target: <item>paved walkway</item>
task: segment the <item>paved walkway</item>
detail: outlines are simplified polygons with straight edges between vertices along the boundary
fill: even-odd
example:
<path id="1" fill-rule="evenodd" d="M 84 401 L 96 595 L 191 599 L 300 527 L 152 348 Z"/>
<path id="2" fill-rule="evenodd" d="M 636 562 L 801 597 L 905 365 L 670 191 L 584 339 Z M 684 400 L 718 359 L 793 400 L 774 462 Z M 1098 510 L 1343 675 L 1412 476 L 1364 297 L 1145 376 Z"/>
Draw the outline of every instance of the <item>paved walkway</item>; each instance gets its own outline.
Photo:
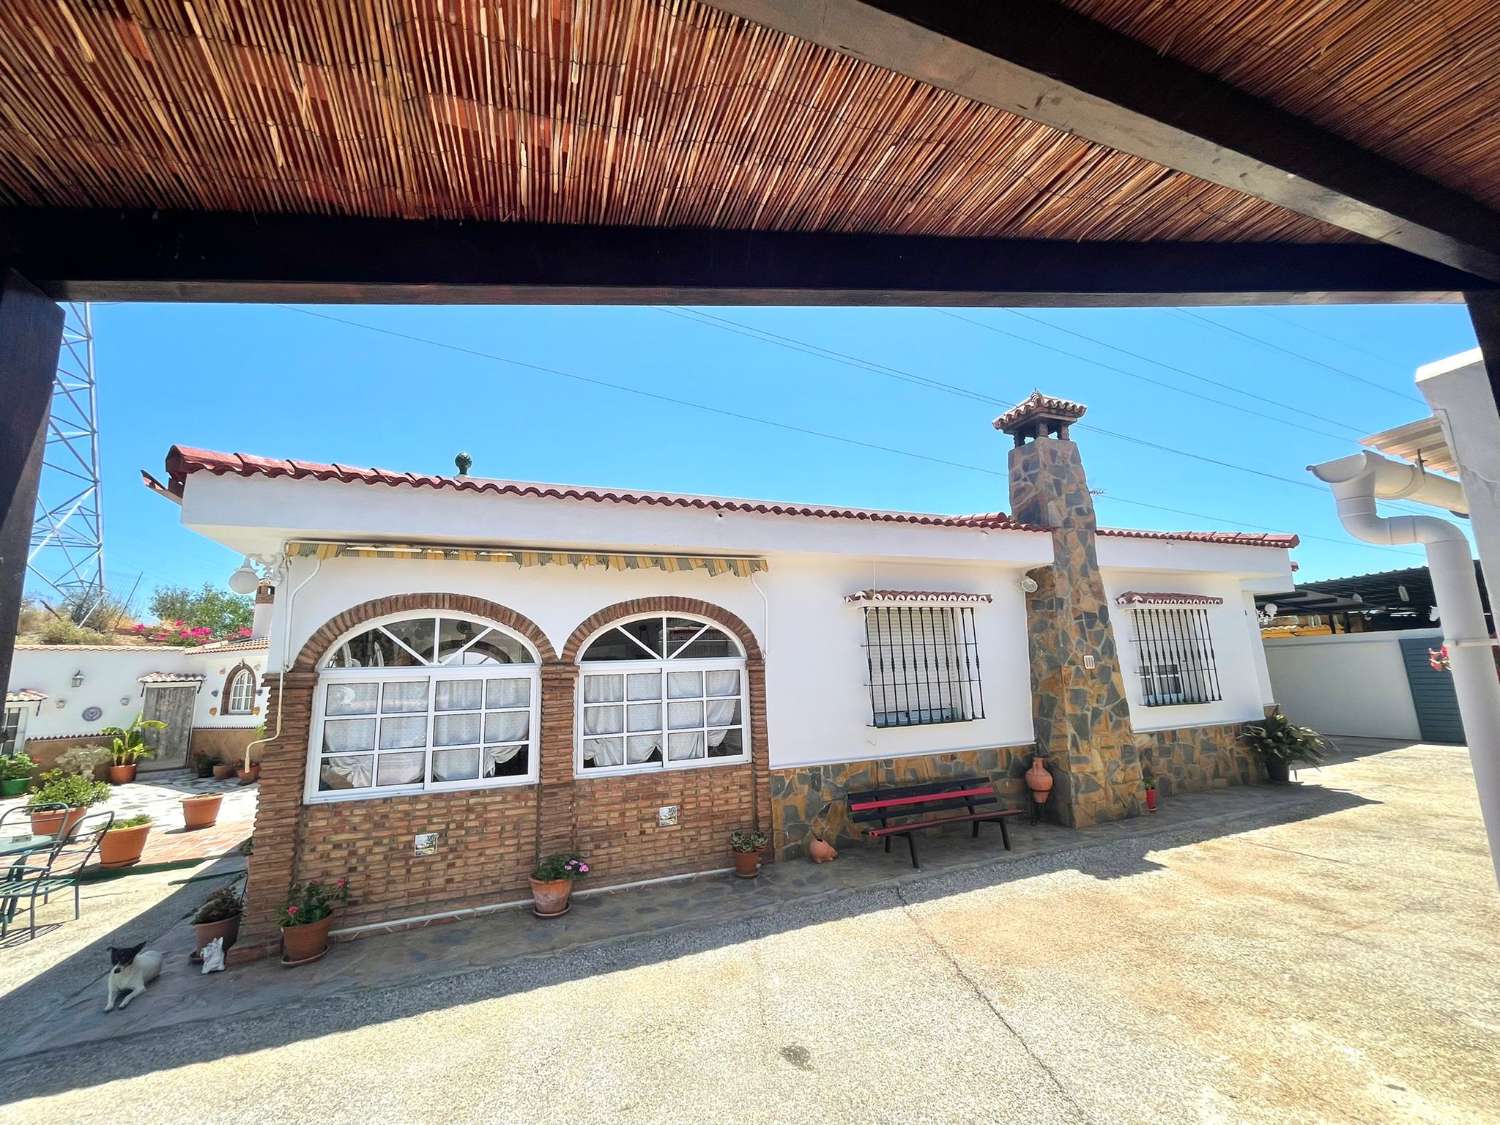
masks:
<path id="1" fill-rule="evenodd" d="M 213 1085 L 213 1118 L 320 1120 L 617 1120 L 856 1121 L 982 1119 L 1045 1121 L 1492 1121 L 1499 1102 L 1500 907 L 1462 749 L 1355 745 L 1306 786 L 1234 790 L 1174 800 L 1160 815 L 1079 834 L 1020 826 L 1016 853 L 985 853 L 960 838 L 932 842 L 917 877 L 898 859 L 855 848 L 833 865 L 782 864 L 754 884 L 722 878 L 586 897 L 567 918 L 545 923 L 516 912 L 336 947 L 321 965 L 289 971 L 265 963 L 205 978 L 187 972 L 185 942 L 168 932 L 165 976 L 128 1011 L 104 1017 L 98 980 L 61 1002 L 54 1019 L 17 1028 L 0 1063 L 0 1120 L 154 1120 Z M 54 1010 L 43 979 L 31 986 L 32 1010 Z"/>

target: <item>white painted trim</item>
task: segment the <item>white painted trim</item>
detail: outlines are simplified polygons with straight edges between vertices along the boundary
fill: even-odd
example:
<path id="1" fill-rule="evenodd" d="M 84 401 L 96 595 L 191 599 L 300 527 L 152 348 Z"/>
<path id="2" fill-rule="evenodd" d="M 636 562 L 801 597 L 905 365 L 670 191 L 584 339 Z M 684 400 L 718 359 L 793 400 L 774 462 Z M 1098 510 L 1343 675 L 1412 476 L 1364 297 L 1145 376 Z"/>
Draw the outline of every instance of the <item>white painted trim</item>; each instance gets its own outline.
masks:
<path id="1" fill-rule="evenodd" d="M 815 760 L 799 761 L 792 765 L 771 767 L 771 773 L 786 772 L 817 766 L 851 764 L 860 762 L 905 759 L 988 750 L 1018 749 L 1035 746 L 1034 741 L 1008 743 L 984 743 L 964 746 L 914 750 L 888 753 L 867 754 L 851 757 L 820 758 Z M 921 728 L 911 727 L 889 728 L 873 728 L 869 729 L 883 732 L 896 730 L 909 731 Z"/>

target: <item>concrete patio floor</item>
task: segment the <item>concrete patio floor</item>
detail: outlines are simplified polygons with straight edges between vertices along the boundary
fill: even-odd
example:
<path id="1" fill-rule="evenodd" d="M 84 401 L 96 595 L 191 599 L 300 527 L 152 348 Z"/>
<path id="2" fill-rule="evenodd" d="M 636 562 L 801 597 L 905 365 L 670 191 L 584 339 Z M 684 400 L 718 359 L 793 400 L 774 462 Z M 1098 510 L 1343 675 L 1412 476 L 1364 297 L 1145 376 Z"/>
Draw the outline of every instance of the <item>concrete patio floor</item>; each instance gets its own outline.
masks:
<path id="1" fill-rule="evenodd" d="M 778 864 L 753 884 L 722 877 L 584 897 L 567 918 L 544 923 L 518 911 L 336 946 L 322 964 L 290 971 L 264 963 L 205 978 L 188 972 L 182 932 L 152 943 L 171 953 L 162 980 L 126 1012 L 103 1016 L 100 980 L 54 987 L 44 974 L 4 999 L 8 1012 L 49 1012 L 46 1020 L 10 1020 L 0 1063 L 0 1120 L 159 1120 L 211 1087 L 210 1119 L 351 1120 L 381 1113 L 399 1120 L 954 1120 L 1126 1121 L 1493 1120 L 1499 1103 L 1500 906 L 1462 748 L 1347 742 L 1340 757 L 1301 786 L 1228 790 L 1172 800 L 1159 815 L 1083 832 L 1018 825 L 1015 852 L 1001 853 L 997 838 L 932 840 L 915 874 L 901 855 L 854 847 L 834 865 Z"/>

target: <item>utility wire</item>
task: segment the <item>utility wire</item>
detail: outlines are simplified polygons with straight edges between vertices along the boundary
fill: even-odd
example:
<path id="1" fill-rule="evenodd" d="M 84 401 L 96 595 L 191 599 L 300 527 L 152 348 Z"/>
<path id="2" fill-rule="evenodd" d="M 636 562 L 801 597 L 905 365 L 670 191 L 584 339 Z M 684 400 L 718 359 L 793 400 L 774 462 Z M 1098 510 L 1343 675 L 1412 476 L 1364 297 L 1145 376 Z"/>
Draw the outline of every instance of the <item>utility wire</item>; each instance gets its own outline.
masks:
<path id="1" fill-rule="evenodd" d="M 1280 314 L 1266 307 L 1259 310 L 1263 315 L 1304 332 L 1376 360 L 1404 374 L 1409 370 L 1391 359 L 1344 338 L 1305 325 L 1293 318 Z"/>
<path id="2" fill-rule="evenodd" d="M 290 305 L 278 305 L 285 310 L 383 335 L 584 383 L 667 403 L 796 433 L 1006 479 L 1009 474 L 980 466 L 938 458 L 914 451 L 873 443 L 733 411 L 529 362 L 518 360 L 473 348 Z M 1109 498 L 1122 503 L 1189 515 L 1251 530 L 1266 531 L 1272 529 L 1199 513 L 1193 513 L 1117 496 L 1110 493 Z M 1382 550 L 1401 549 L 1308 535 L 1303 538 L 1319 538 L 1345 547 L 1354 546 Z"/>

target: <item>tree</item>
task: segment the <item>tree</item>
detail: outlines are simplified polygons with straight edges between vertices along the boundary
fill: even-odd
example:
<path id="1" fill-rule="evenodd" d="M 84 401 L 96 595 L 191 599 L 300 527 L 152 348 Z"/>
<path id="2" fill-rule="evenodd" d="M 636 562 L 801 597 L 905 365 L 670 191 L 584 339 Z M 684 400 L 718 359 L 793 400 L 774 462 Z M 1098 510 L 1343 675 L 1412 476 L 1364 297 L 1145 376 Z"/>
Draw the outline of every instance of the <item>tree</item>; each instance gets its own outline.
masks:
<path id="1" fill-rule="evenodd" d="M 237 595 L 206 583 L 196 592 L 184 586 L 163 586 L 155 591 L 150 604 L 150 612 L 162 623 L 181 622 L 189 628 L 207 627 L 218 637 L 231 637 L 241 630 L 251 628 L 253 616 L 253 601 L 249 596 Z"/>

